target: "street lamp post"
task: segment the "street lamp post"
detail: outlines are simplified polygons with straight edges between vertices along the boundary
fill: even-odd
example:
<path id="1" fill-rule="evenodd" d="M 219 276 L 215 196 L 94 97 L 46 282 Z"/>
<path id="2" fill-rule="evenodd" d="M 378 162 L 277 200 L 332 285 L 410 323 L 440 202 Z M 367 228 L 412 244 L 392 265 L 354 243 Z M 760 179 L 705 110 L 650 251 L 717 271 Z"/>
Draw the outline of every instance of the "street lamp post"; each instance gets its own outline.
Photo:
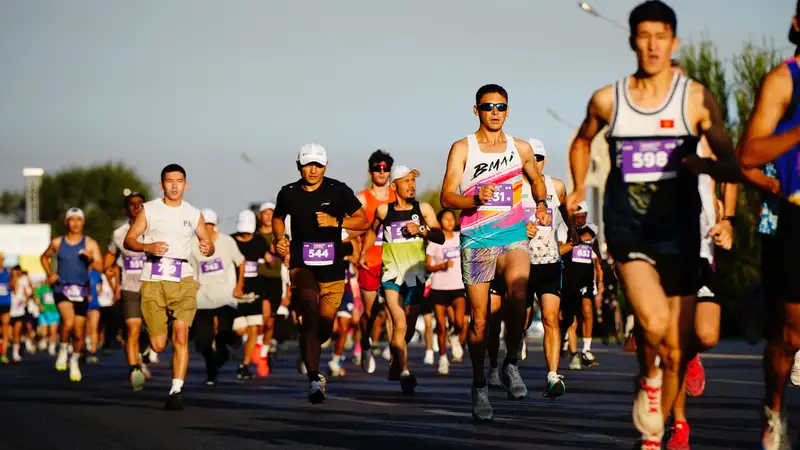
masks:
<path id="1" fill-rule="evenodd" d="M 38 224 L 40 220 L 40 215 L 39 208 L 40 200 L 39 189 L 41 185 L 41 180 L 44 173 L 44 170 L 40 168 L 23 168 L 23 174 L 25 181 L 25 216 L 26 224 Z"/>
<path id="2" fill-rule="evenodd" d="M 628 28 L 621 24 L 605 16 L 600 14 L 588 1 L 584 0 L 580 0 L 578 3 L 579 8 L 583 11 L 591 15 L 601 19 L 607 22 L 624 31 L 628 31 Z"/>

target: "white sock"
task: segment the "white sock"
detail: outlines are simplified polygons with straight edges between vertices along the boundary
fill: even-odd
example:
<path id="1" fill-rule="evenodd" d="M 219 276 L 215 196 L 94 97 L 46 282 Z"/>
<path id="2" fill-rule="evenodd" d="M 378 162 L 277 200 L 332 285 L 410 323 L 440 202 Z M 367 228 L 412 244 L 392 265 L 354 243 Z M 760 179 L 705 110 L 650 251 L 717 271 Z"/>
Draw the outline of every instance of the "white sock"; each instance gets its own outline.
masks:
<path id="1" fill-rule="evenodd" d="M 69 351 L 68 350 L 68 343 L 63 343 L 63 341 L 60 345 L 60 351 L 65 352 Z"/>
<path id="2" fill-rule="evenodd" d="M 332 361 L 335 363 L 339 363 L 341 359 L 341 355 L 336 355 L 334 354 L 332 358 Z"/>
<path id="3" fill-rule="evenodd" d="M 173 379 L 172 381 L 172 385 L 170 390 L 169 395 L 180 392 L 182 389 L 184 382 L 183 380 L 179 379 Z"/>
<path id="4" fill-rule="evenodd" d="M 549 371 L 547 375 L 547 380 L 548 382 L 557 380 L 559 378 L 557 373 L 554 371 Z"/>
<path id="5" fill-rule="evenodd" d="M 263 335 L 258 335 L 257 337 L 257 341 L 256 341 L 258 345 L 262 345 L 263 343 Z"/>
<path id="6" fill-rule="evenodd" d="M 70 361 L 71 363 L 75 363 L 75 364 L 79 363 L 80 353 L 73 353 L 71 356 Z"/>
<path id="7" fill-rule="evenodd" d="M 268 356 L 268 354 L 270 349 L 270 345 L 268 344 L 261 346 L 260 356 L 263 358 L 269 357 Z"/>
<path id="8" fill-rule="evenodd" d="M 584 337 L 583 340 L 583 352 L 586 352 L 591 350 L 591 348 L 592 338 L 588 338 Z"/>

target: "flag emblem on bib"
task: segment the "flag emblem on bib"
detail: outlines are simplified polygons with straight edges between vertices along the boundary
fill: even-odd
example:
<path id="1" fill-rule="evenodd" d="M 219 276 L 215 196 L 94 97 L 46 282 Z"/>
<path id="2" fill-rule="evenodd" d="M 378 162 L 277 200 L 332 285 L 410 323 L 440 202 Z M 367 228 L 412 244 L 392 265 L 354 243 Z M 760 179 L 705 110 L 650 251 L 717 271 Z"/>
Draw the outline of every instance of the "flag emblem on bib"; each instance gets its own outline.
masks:
<path id="1" fill-rule="evenodd" d="M 670 119 L 662 119 L 660 122 L 660 127 L 662 128 L 666 128 L 670 129 L 674 128 L 674 120 Z"/>

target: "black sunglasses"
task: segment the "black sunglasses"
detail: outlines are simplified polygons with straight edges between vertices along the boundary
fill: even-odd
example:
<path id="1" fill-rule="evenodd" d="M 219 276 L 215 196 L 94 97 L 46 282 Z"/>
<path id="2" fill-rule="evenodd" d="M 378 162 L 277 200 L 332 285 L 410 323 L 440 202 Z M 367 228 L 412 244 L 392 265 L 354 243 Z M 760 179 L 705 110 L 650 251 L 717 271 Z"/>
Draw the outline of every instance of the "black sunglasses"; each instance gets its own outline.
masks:
<path id="1" fill-rule="evenodd" d="M 496 107 L 499 112 L 504 112 L 508 109 L 508 105 L 505 103 L 483 103 L 478 106 L 478 110 L 485 112 L 490 112 Z"/>
<path id="2" fill-rule="evenodd" d="M 371 172 L 378 173 L 388 173 L 391 171 L 391 167 L 384 165 L 375 165 L 371 167 Z"/>
<path id="3" fill-rule="evenodd" d="M 535 158 L 537 162 L 540 162 L 544 160 L 546 158 L 542 155 L 535 155 Z"/>

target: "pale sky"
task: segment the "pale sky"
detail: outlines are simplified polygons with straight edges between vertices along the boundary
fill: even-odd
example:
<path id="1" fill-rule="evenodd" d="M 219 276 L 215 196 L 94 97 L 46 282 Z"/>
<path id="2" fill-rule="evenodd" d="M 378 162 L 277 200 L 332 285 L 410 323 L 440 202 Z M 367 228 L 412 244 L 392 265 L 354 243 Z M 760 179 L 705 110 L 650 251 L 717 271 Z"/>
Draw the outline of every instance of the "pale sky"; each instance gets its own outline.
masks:
<path id="1" fill-rule="evenodd" d="M 217 210 L 223 230 L 232 231 L 236 213 L 249 203 L 273 199 L 279 187 L 298 178 L 294 162 L 300 146 L 312 140 L 329 149 L 329 175 L 361 191 L 366 179 L 366 158 L 376 147 L 391 151 L 397 163 L 419 168 L 421 189 L 440 185 L 450 144 L 478 128 L 472 109 L 476 89 L 485 83 L 501 83 L 509 92 L 510 113 L 505 130 L 519 138 L 536 137 L 544 141 L 550 156 L 546 173 L 564 177 L 570 127 L 551 118 L 545 110 L 552 107 L 568 123 L 578 124 L 592 91 L 635 70 L 635 59 L 627 44 L 627 31 L 579 10 L 577 0 L 406 0 L 398 2 L 366 0 L 185 0 L 128 2 L 119 0 L 7 0 L 0 3 L 0 189 L 23 189 L 22 167 L 41 167 L 50 173 L 69 166 L 120 160 L 133 167 L 156 189 L 161 167 L 175 161 L 187 169 L 190 187 L 185 198 L 197 207 Z M 678 15 L 678 35 L 686 42 L 708 35 L 726 57 L 740 50 L 743 40 L 772 41 L 781 49 L 788 45 L 786 36 L 795 5 L 795 0 L 670 0 Z M 624 25 L 637 0 L 592 0 L 592 5 L 604 16 Z M 243 162 L 242 153 L 249 154 L 256 166 Z"/>

